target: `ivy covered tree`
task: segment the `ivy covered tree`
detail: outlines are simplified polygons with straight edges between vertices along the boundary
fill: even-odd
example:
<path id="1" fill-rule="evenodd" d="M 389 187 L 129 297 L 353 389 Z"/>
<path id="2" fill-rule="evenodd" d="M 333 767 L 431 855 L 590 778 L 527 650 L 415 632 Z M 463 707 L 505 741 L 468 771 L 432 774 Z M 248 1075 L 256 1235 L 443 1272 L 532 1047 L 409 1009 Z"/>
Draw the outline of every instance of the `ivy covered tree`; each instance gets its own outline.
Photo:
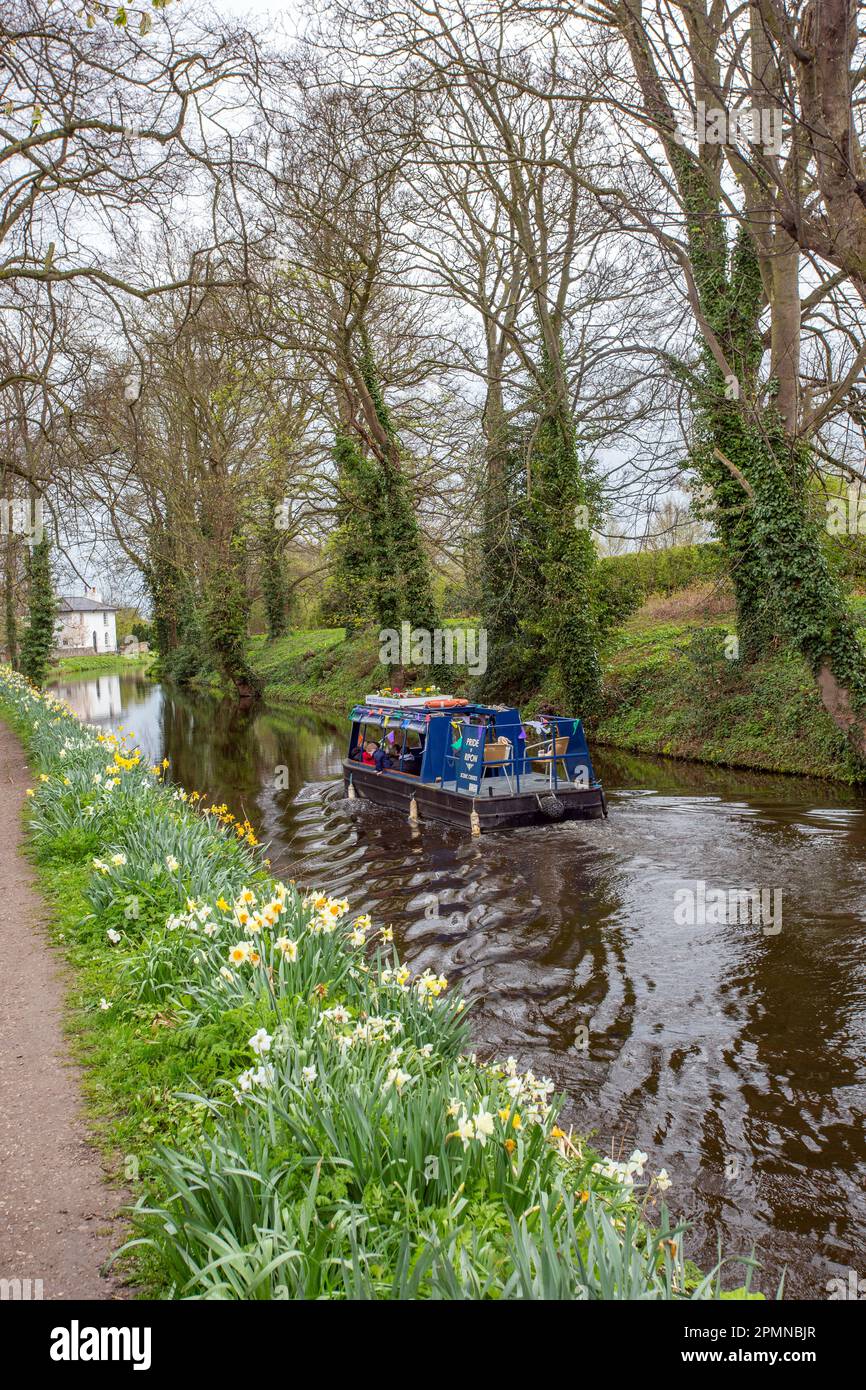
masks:
<path id="1" fill-rule="evenodd" d="M 51 569 L 51 541 L 45 534 L 41 541 L 31 550 L 27 564 L 28 578 L 28 622 L 21 640 L 21 671 L 34 685 L 42 687 L 54 645 L 57 608 Z"/>
<path id="2" fill-rule="evenodd" d="M 596 555 L 590 527 L 591 497 L 587 479 L 578 459 L 574 427 L 566 411 L 556 408 L 555 397 L 547 406 L 535 432 L 530 451 L 527 541 L 540 577 L 540 601 L 536 611 L 526 616 L 526 627 L 537 640 L 544 669 L 554 674 L 568 710 L 591 716 L 598 706 L 601 682 L 593 582 Z"/>
<path id="3" fill-rule="evenodd" d="M 261 590 L 269 641 L 274 641 L 286 634 L 288 623 L 287 615 L 288 595 L 285 570 L 284 539 L 285 529 L 280 526 L 283 502 L 282 492 L 272 469 L 267 480 L 263 518 L 258 530 Z"/>
<path id="4" fill-rule="evenodd" d="M 363 454 L 357 443 L 344 433 L 335 439 L 333 457 L 336 468 L 337 506 L 337 524 L 327 546 L 330 563 L 330 574 L 321 609 L 329 622 L 346 628 L 347 637 L 370 625 L 383 609 L 397 609 L 396 595 L 386 595 L 383 604 L 382 585 L 392 586 L 394 582 L 389 563 L 387 537 L 382 536 L 383 522 L 377 470 Z"/>
<path id="5" fill-rule="evenodd" d="M 6 540 L 5 551 L 4 592 L 4 615 L 5 637 L 8 659 L 13 669 L 17 669 L 19 657 L 18 640 L 18 620 L 15 599 L 17 589 L 18 565 L 17 549 L 14 537 L 10 535 Z"/>
<path id="6" fill-rule="evenodd" d="M 403 621 L 431 631 L 438 621 L 432 588 L 430 568 L 423 546 L 410 479 L 406 475 L 406 462 L 384 395 L 367 333 L 362 328 L 358 368 L 363 389 L 362 399 L 374 445 L 374 466 L 378 477 L 370 477 L 367 488 L 374 566 L 377 582 L 377 615 L 382 627 L 395 627 Z"/>
<path id="7" fill-rule="evenodd" d="M 204 636 L 209 653 L 218 671 L 235 690 L 242 703 L 250 703 L 261 694 L 261 682 L 250 666 L 247 653 L 248 635 L 249 603 L 245 579 L 246 565 L 246 545 L 240 532 L 231 537 L 228 555 L 215 558 L 205 582 L 202 619 Z"/>
<path id="8" fill-rule="evenodd" d="M 804 324 L 811 309 L 831 305 L 835 287 L 847 274 L 860 295 L 866 221 L 853 172 L 861 162 L 848 71 L 857 34 L 843 3 L 817 22 L 808 6 L 798 39 L 793 26 L 770 24 L 760 5 L 716 13 L 710 23 L 687 25 L 687 32 L 650 0 L 596 0 L 595 12 L 627 48 L 634 77 L 634 108 L 658 142 L 668 168 L 659 167 L 656 182 L 671 202 L 665 216 L 680 218 L 682 236 L 675 240 L 662 228 L 656 211 L 630 190 L 619 198 L 678 267 L 701 342 L 702 369 L 696 391 L 696 465 L 713 498 L 712 518 L 727 549 L 737 604 L 742 654 L 759 655 L 776 632 L 807 660 L 825 708 L 861 760 L 866 760 L 866 661 L 843 590 L 832 572 L 808 499 L 808 482 L 821 448 L 816 432 L 857 380 L 864 364 L 862 350 L 818 406 L 803 392 L 800 365 Z M 765 148 L 763 164 L 736 128 L 719 142 L 701 121 L 684 133 L 678 116 L 720 106 L 721 94 L 736 89 L 749 94 Z M 841 268 L 801 300 L 801 249 Z M 851 159 L 840 160 L 824 146 L 826 129 L 838 130 Z M 815 63 L 828 64 L 826 110 L 815 79 Z M 816 25 L 824 31 L 813 50 Z M 791 153 L 778 157 L 789 140 Z"/>

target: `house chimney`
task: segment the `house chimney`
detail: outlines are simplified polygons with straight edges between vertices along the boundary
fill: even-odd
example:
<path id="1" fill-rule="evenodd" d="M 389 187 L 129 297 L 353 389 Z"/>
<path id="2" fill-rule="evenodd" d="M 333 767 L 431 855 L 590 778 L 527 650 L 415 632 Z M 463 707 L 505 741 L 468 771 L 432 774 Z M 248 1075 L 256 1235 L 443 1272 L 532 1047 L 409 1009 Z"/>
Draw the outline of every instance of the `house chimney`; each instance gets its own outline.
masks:
<path id="1" fill-rule="evenodd" d="M 98 589 L 95 587 L 88 586 L 86 589 L 86 597 L 97 603 L 101 603 L 101 595 Z"/>

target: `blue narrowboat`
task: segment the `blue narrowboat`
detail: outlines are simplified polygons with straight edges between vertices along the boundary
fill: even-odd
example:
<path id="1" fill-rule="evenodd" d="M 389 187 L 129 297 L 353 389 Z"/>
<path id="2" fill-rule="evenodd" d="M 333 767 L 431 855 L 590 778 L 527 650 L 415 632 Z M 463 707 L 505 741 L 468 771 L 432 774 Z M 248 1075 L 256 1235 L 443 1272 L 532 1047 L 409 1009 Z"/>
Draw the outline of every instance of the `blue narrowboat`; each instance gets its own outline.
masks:
<path id="1" fill-rule="evenodd" d="M 581 719 L 558 716 L 523 722 L 517 708 L 477 704 L 444 695 L 371 694 L 351 711 L 351 731 L 348 752 L 342 763 L 347 795 L 398 810 L 413 820 L 438 819 L 461 825 L 475 834 L 500 828 L 607 815 L 604 791 L 594 773 Z"/>

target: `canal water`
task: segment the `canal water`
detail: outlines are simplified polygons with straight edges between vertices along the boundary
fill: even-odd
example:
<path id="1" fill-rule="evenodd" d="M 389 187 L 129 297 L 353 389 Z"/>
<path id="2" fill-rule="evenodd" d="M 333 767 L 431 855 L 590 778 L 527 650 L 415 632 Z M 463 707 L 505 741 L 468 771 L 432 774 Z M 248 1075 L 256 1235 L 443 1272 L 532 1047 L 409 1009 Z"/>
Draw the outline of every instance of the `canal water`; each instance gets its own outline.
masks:
<path id="1" fill-rule="evenodd" d="M 269 844 L 275 873 L 349 897 L 353 909 L 394 925 L 401 952 L 413 968 L 441 970 L 472 1002 L 473 1039 L 480 1056 L 516 1056 L 521 1066 L 552 1077 L 567 1099 L 566 1119 L 617 1156 L 639 1147 L 671 1175 L 670 1207 L 694 1224 L 687 1252 L 705 1266 L 714 1262 L 719 1238 L 727 1255 L 758 1253 L 761 1286 L 772 1291 L 784 1268 L 788 1295 L 825 1298 L 830 1279 L 866 1276 L 866 803 L 854 793 L 828 784 L 721 770 L 597 750 L 594 761 L 608 791 L 609 820 L 505 831 L 475 839 L 436 823 L 414 827 L 395 814 L 344 799 L 338 775 L 348 727 L 302 710 L 247 713 L 178 694 L 133 674 L 62 683 L 54 688 L 89 722 L 131 728 L 151 759 L 170 758 L 173 778 L 248 816 Z M 781 911 L 781 922 L 718 924 L 698 908 L 702 891 L 762 888 Z"/>

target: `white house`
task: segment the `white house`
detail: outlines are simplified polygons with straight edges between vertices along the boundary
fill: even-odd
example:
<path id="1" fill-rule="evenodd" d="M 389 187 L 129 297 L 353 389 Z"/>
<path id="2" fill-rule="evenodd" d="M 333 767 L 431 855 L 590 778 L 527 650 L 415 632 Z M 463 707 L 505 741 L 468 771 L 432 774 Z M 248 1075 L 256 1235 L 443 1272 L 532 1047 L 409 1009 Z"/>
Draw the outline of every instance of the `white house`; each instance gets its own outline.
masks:
<path id="1" fill-rule="evenodd" d="M 118 649 L 116 630 L 116 609 L 110 604 L 103 602 L 98 591 L 89 587 L 84 596 L 61 596 L 58 601 L 58 614 L 55 627 L 55 652 L 60 655 L 73 655 L 94 652 L 116 653 Z"/>

